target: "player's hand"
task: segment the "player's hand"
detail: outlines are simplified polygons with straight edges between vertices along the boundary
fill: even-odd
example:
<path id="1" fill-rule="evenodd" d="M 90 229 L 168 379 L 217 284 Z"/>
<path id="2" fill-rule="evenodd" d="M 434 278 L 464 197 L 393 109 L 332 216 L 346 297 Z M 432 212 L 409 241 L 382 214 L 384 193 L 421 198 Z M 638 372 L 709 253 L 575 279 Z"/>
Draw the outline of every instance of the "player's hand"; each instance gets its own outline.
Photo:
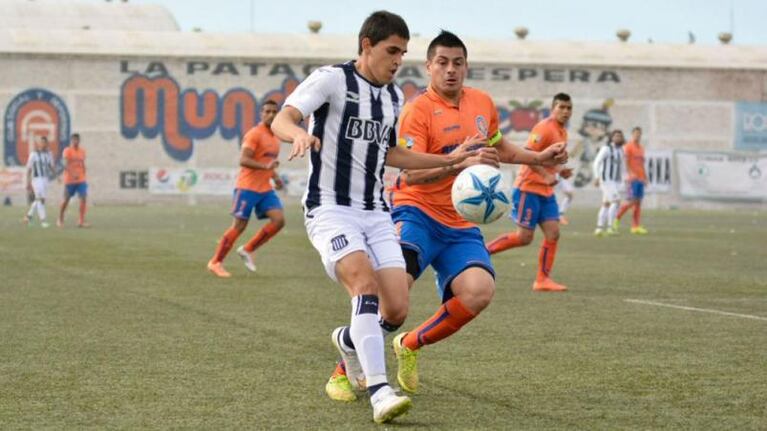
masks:
<path id="1" fill-rule="evenodd" d="M 459 170 L 472 166 L 480 164 L 486 164 L 498 168 L 500 165 L 500 157 L 496 149 L 492 147 L 483 147 L 475 151 L 475 154 L 468 158 L 458 165 Z"/>
<path id="2" fill-rule="evenodd" d="M 30 183 L 26 185 L 26 189 L 28 193 L 33 193 L 33 189 L 31 183 Z"/>
<path id="3" fill-rule="evenodd" d="M 275 189 L 277 190 L 281 190 L 284 188 L 284 184 L 283 180 L 279 177 L 275 177 L 273 178 Z"/>
<path id="4" fill-rule="evenodd" d="M 566 142 L 559 142 L 548 147 L 539 153 L 538 158 L 539 163 L 543 166 L 554 166 L 566 163 L 568 159 L 568 154 L 566 150 Z"/>
<path id="5" fill-rule="evenodd" d="M 574 171 L 570 168 L 565 168 L 559 171 L 559 173 L 560 177 L 564 179 L 568 179 L 572 176 L 573 172 Z"/>
<path id="6" fill-rule="evenodd" d="M 279 165 L 279 161 L 277 160 L 272 160 L 266 165 L 265 169 L 268 170 L 276 169 Z"/>
<path id="7" fill-rule="evenodd" d="M 558 182 L 557 176 L 549 173 L 545 173 L 542 177 L 545 184 L 549 186 L 553 186 L 557 184 Z"/>
<path id="8" fill-rule="evenodd" d="M 321 147 L 321 143 L 319 139 L 315 136 L 311 135 L 307 133 L 303 133 L 303 134 L 295 138 L 293 142 L 291 151 L 288 160 L 292 160 L 296 157 L 304 157 L 307 150 L 319 151 Z"/>
<path id="9" fill-rule="evenodd" d="M 448 156 L 451 161 L 451 165 L 456 165 L 473 156 L 478 153 L 476 147 L 486 145 L 488 139 L 477 133 L 476 135 L 466 138 L 462 144 L 452 152 Z"/>

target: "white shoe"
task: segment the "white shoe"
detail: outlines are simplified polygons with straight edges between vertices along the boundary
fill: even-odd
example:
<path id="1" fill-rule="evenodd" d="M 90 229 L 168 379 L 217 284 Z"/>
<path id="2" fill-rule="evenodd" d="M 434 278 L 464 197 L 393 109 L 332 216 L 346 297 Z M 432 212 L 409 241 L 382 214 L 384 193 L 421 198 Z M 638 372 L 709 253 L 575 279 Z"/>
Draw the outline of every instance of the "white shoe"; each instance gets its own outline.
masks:
<path id="1" fill-rule="evenodd" d="M 366 379 L 360 363 L 355 351 L 347 351 L 342 344 L 341 333 L 345 327 L 338 327 L 332 333 L 332 342 L 338 351 L 345 364 L 346 375 L 354 389 L 362 391 L 366 390 Z"/>
<path id="2" fill-rule="evenodd" d="M 398 395 L 388 384 L 377 391 L 371 398 L 371 402 L 374 412 L 373 417 L 375 422 L 380 424 L 389 422 L 395 418 L 407 413 L 412 406 L 412 402 L 410 397 Z"/>
<path id="3" fill-rule="evenodd" d="M 47 228 L 50 227 L 49 223 L 45 222 L 41 222 L 40 226 L 43 228 Z"/>
<path id="4" fill-rule="evenodd" d="M 605 234 L 605 233 L 604 229 L 600 228 L 596 228 L 594 232 L 594 235 L 598 237 L 604 236 Z"/>
<path id="5" fill-rule="evenodd" d="M 252 255 L 244 249 L 244 246 L 239 246 L 236 251 L 242 260 L 245 266 L 248 270 L 255 273 L 257 269 L 253 259 Z"/>

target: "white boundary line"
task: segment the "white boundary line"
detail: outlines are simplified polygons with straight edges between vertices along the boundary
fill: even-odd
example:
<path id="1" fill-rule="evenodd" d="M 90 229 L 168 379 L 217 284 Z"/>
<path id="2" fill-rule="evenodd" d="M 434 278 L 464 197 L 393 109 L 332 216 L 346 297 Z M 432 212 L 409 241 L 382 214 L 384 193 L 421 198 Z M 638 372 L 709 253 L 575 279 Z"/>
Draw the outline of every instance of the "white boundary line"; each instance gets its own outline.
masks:
<path id="1" fill-rule="evenodd" d="M 624 302 L 658 306 L 690 311 L 694 311 L 729 316 L 763 321 L 767 321 L 767 317 L 729 312 L 716 310 L 684 306 L 637 299 L 624 299 Z"/>

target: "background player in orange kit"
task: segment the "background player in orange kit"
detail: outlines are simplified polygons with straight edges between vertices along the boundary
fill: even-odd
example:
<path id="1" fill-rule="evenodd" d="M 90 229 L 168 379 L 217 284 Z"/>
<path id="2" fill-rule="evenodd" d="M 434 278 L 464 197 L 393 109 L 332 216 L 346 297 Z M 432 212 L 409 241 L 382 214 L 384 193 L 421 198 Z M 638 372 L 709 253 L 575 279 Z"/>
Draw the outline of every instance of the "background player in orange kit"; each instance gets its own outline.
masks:
<path id="1" fill-rule="evenodd" d="M 633 208 L 633 212 L 631 233 L 641 235 L 649 233 L 641 224 L 641 202 L 644 196 L 644 189 L 647 182 L 647 178 L 645 170 L 645 150 L 641 143 L 642 131 L 640 127 L 635 127 L 632 131 L 632 139 L 623 148 L 628 174 L 629 188 L 628 201 L 622 205 L 616 219 L 614 229 L 618 229 L 621 217 L 629 210 Z"/>
<path id="2" fill-rule="evenodd" d="M 240 170 L 234 192 L 232 212 L 234 220 L 232 225 L 221 238 L 214 255 L 208 263 L 207 268 L 218 277 L 231 277 L 230 273 L 224 269 L 222 262 L 238 238 L 246 228 L 253 210 L 258 219 L 270 219 L 245 245 L 238 248 L 237 252 L 249 271 L 256 271 L 252 255 L 255 250 L 267 242 L 283 228 L 285 222 L 282 203 L 274 191 L 270 180 L 274 179 L 276 187 L 281 189 L 282 183 L 275 171 L 278 164 L 280 141 L 271 131 L 271 124 L 278 111 L 277 103 L 268 99 L 263 105 L 261 112 L 261 123 L 244 135 L 240 159 Z"/>
<path id="3" fill-rule="evenodd" d="M 64 165 L 64 182 L 65 186 L 64 195 L 64 199 L 60 206 L 59 216 L 57 220 L 57 226 L 62 227 L 64 222 L 64 215 L 70 200 L 76 193 L 79 198 L 79 216 L 78 227 L 86 227 L 90 226 L 85 222 L 86 207 L 88 187 L 86 180 L 86 171 L 85 164 L 86 152 L 80 145 L 80 136 L 77 132 L 71 135 L 71 145 L 64 149 L 62 154 L 62 158 Z"/>
<path id="4" fill-rule="evenodd" d="M 566 178 L 570 176 L 570 170 L 556 167 L 522 166 L 516 180 L 513 195 L 513 206 L 511 217 L 519 226 L 516 232 L 500 236 L 487 245 L 489 253 L 494 254 L 511 248 L 529 245 L 533 239 L 536 225 L 540 225 L 545 237 L 540 249 L 538 271 L 533 287 L 534 291 L 565 291 L 567 287 L 553 281 L 550 276 L 557 250 L 559 235 L 559 212 L 553 188 L 557 181 L 556 177 L 557 173 Z M 572 115 L 572 104 L 570 96 L 560 92 L 553 98 L 551 115 L 537 124 L 532 130 L 526 147 L 535 151 L 541 151 L 556 143 L 568 141 L 565 126 Z"/>

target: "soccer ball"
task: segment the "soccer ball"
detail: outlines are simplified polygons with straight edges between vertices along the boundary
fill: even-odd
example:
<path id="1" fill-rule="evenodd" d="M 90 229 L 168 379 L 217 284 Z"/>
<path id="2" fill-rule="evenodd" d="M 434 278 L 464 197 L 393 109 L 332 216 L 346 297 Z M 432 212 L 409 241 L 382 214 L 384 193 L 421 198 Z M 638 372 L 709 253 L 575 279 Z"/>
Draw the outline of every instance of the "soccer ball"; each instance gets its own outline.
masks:
<path id="1" fill-rule="evenodd" d="M 467 221 L 480 224 L 486 224 L 495 221 L 508 211 L 510 206 L 510 198 L 506 191 L 507 187 L 499 170 L 487 165 L 475 165 L 463 170 L 454 181 L 452 188 L 452 202 L 457 212 Z"/>

